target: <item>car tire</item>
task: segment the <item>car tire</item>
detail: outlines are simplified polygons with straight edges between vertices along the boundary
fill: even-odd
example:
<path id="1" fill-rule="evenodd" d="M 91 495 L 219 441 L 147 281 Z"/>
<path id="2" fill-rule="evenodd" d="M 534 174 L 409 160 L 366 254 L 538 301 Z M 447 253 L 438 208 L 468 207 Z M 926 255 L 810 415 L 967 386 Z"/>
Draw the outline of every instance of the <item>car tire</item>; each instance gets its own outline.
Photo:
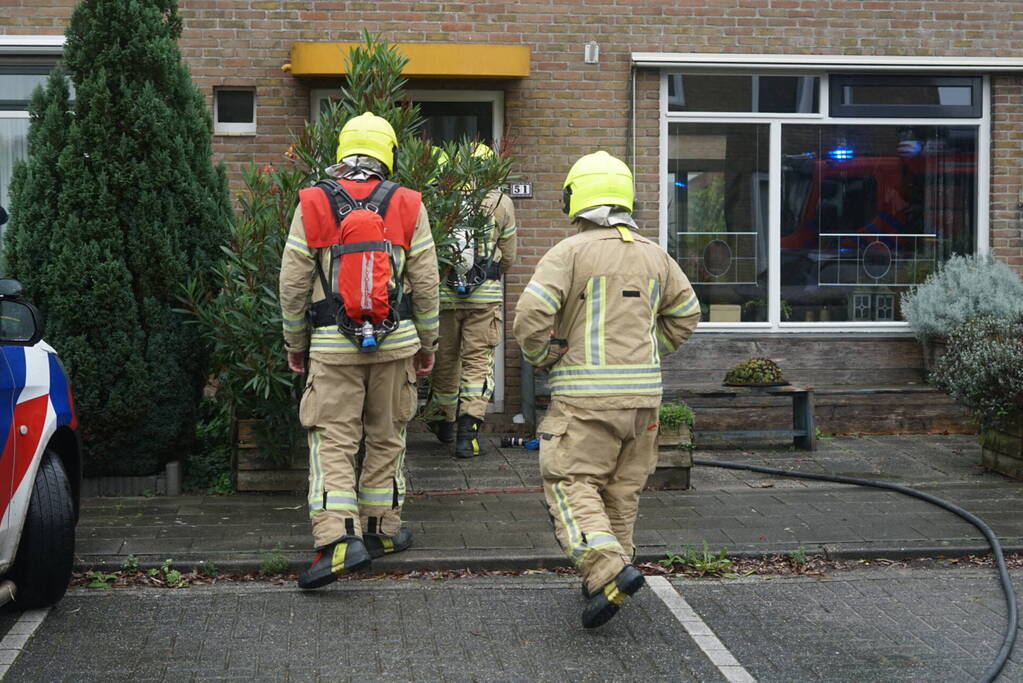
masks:
<path id="1" fill-rule="evenodd" d="M 72 492 L 66 473 L 59 457 L 51 451 L 46 451 L 36 475 L 31 498 L 11 576 L 16 588 L 14 604 L 21 608 L 41 607 L 55 603 L 64 595 L 70 581 L 74 558 L 75 532 L 75 519 Z"/>

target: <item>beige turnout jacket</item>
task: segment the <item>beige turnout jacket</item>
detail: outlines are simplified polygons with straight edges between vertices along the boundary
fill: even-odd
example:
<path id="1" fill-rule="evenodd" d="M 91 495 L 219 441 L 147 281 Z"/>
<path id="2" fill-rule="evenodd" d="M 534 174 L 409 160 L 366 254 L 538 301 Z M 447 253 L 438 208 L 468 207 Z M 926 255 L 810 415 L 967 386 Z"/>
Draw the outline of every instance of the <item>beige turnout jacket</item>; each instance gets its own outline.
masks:
<path id="1" fill-rule="evenodd" d="M 700 304 L 683 270 L 662 248 L 623 225 L 605 228 L 581 219 L 581 232 L 558 243 L 542 258 L 519 300 L 512 330 L 527 360 L 535 366 L 550 367 L 549 382 L 552 397 L 573 405 L 595 409 L 658 407 L 662 394 L 660 357 L 674 351 L 692 334 L 700 317 Z"/>

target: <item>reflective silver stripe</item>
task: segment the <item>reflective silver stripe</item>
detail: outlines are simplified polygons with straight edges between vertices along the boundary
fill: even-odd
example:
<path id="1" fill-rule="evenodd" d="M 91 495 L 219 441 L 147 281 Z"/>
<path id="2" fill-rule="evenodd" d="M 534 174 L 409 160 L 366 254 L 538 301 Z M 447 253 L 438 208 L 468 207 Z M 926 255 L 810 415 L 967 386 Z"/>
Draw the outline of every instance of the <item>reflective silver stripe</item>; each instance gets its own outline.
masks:
<path id="1" fill-rule="evenodd" d="M 664 312 L 659 314 L 666 317 L 686 317 L 695 313 L 699 308 L 699 302 L 695 294 L 692 294 L 687 300 L 675 307 Z"/>
<path id="2" fill-rule="evenodd" d="M 309 505 L 309 514 L 313 515 L 323 510 L 323 491 L 322 489 L 323 477 L 322 465 L 320 455 L 320 436 L 319 431 L 315 429 L 310 429 L 308 438 L 310 457 L 310 466 L 311 474 L 310 487 L 308 499 Z"/>
<path id="3" fill-rule="evenodd" d="M 373 285 L 373 273 L 375 262 L 375 252 L 363 253 L 361 276 L 360 306 L 363 311 L 371 311 L 373 308 L 371 297 Z"/>
<path id="4" fill-rule="evenodd" d="M 452 405 L 457 403 L 458 395 L 457 393 L 450 393 L 450 394 L 433 391 L 433 398 L 434 402 L 440 405 Z"/>
<path id="5" fill-rule="evenodd" d="M 610 547 L 616 547 L 621 548 L 619 541 L 613 534 L 600 532 L 587 534 L 587 546 L 592 549 L 600 549 Z"/>
<path id="6" fill-rule="evenodd" d="M 561 306 L 560 301 L 548 290 L 542 285 L 535 281 L 531 280 L 527 285 L 524 291 L 530 293 L 541 301 L 553 313 L 557 313 Z"/>
<path id="7" fill-rule="evenodd" d="M 563 486 L 563 482 L 557 481 L 553 485 L 559 515 L 567 533 L 570 547 L 567 551 L 569 555 L 578 566 L 586 549 L 581 542 L 581 536 L 570 507 Z"/>
<path id="8" fill-rule="evenodd" d="M 587 311 L 587 332 L 586 359 L 588 364 L 602 365 L 604 361 L 603 352 L 604 304 L 604 291 L 606 287 L 606 279 L 602 276 L 591 278 L 587 288 L 590 301 Z"/>
<path id="9" fill-rule="evenodd" d="M 419 241 L 412 244 L 409 250 L 409 256 L 415 256 L 422 252 L 435 246 L 431 235 L 424 238 Z"/>
<path id="10" fill-rule="evenodd" d="M 460 387 L 460 394 L 482 394 L 484 387 L 484 383 L 478 384 L 462 384 Z"/>
<path id="11" fill-rule="evenodd" d="M 341 510 L 356 511 L 358 510 L 356 497 L 353 493 L 341 491 L 328 491 L 325 498 L 326 505 L 325 506 L 327 510 Z"/>
<path id="12" fill-rule="evenodd" d="M 424 327 L 429 328 L 439 326 L 439 313 L 431 316 L 419 316 L 417 313 L 414 317 L 415 326 L 420 327 Z"/>
<path id="13" fill-rule="evenodd" d="M 296 320 L 289 320 L 285 317 L 282 321 L 283 323 L 283 328 L 291 330 L 306 328 L 307 323 L 304 317 Z"/>
<path id="14" fill-rule="evenodd" d="M 530 353 L 523 349 L 524 355 L 531 364 L 535 364 L 543 362 L 549 354 L 550 344 L 549 340 L 547 340 L 539 351 L 535 353 Z"/>
<path id="15" fill-rule="evenodd" d="M 405 473 L 406 437 L 407 426 L 403 425 L 400 431 L 400 435 L 402 446 L 396 459 L 394 477 L 395 483 L 398 490 L 398 508 L 400 509 L 404 504 L 406 488 Z"/>
<path id="16" fill-rule="evenodd" d="M 553 370 L 550 374 L 550 381 L 555 381 L 566 378 L 602 378 L 613 379 L 618 376 L 632 376 L 643 377 L 647 375 L 655 375 L 660 376 L 661 369 L 659 365 L 641 366 L 619 366 L 590 367 L 570 366 Z"/>
<path id="17" fill-rule="evenodd" d="M 389 489 L 384 492 L 373 492 L 364 490 L 360 490 L 358 496 L 358 502 L 360 505 L 379 506 L 390 506 L 394 498 L 394 491 Z"/>
<path id="18" fill-rule="evenodd" d="M 517 226 L 513 224 L 503 229 L 500 235 L 500 239 L 506 239 L 511 237 L 515 235 L 517 230 Z"/>
<path id="19" fill-rule="evenodd" d="M 649 302 L 651 315 L 650 320 L 650 331 L 651 359 L 654 364 L 660 361 L 656 336 L 657 326 L 657 312 L 659 308 L 660 292 L 660 284 L 658 280 L 651 279 L 649 286 Z"/>
<path id="20" fill-rule="evenodd" d="M 666 355 L 674 352 L 678 348 L 671 344 L 660 328 L 657 328 L 657 337 L 659 353 L 662 355 Z"/>
<path id="21" fill-rule="evenodd" d="M 493 349 L 488 352 L 489 358 L 488 369 L 484 384 L 484 388 L 482 392 L 482 397 L 485 401 L 489 402 L 494 393 L 495 383 L 496 361 L 496 349 Z"/>
<path id="22" fill-rule="evenodd" d="M 661 381 L 646 383 L 632 383 L 618 384 L 596 383 L 562 384 L 551 384 L 551 394 L 599 395 L 604 394 L 608 395 L 621 394 L 659 394 L 662 389 Z"/>
<path id="23" fill-rule="evenodd" d="M 305 242 L 303 242 L 297 238 L 289 236 L 286 242 L 286 247 L 297 251 L 304 255 L 311 257 L 312 253 Z"/>

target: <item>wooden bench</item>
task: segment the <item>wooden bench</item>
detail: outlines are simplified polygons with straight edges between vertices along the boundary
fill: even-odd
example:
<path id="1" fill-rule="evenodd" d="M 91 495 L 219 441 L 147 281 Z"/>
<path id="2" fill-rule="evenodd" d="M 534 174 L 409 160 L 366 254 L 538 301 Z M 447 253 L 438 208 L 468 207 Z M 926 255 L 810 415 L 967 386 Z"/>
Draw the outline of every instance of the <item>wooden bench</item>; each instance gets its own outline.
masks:
<path id="1" fill-rule="evenodd" d="M 732 430 L 699 430 L 699 419 L 697 421 L 696 435 L 701 435 L 730 438 L 792 437 L 794 447 L 810 450 L 816 450 L 816 424 L 814 412 L 814 391 L 812 387 L 788 384 L 780 386 L 762 387 L 723 386 L 719 387 L 692 387 L 686 392 L 687 396 L 720 399 L 735 399 L 752 396 L 778 396 L 792 399 L 792 429 Z"/>

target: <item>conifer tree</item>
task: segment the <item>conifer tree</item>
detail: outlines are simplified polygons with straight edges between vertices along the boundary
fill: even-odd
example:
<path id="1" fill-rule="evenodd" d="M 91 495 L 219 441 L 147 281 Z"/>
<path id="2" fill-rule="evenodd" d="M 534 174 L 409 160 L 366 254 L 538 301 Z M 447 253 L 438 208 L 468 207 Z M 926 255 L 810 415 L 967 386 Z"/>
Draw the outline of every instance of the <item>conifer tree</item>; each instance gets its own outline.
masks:
<path id="1" fill-rule="evenodd" d="M 82 429 L 87 474 L 141 474 L 155 471 L 167 461 L 185 454 L 193 436 L 198 402 L 205 378 L 204 355 L 198 332 L 174 309 L 183 283 L 191 276 L 204 277 L 215 265 L 231 222 L 225 172 L 211 163 L 211 121 L 202 95 L 194 86 L 176 45 L 182 28 L 175 0 L 84 0 L 75 8 L 67 32 L 65 63 L 75 87 L 74 115 L 58 165 L 60 188 L 56 215 L 49 216 L 48 257 L 42 277 L 47 315 L 47 338 L 59 351 L 71 375 Z"/>

